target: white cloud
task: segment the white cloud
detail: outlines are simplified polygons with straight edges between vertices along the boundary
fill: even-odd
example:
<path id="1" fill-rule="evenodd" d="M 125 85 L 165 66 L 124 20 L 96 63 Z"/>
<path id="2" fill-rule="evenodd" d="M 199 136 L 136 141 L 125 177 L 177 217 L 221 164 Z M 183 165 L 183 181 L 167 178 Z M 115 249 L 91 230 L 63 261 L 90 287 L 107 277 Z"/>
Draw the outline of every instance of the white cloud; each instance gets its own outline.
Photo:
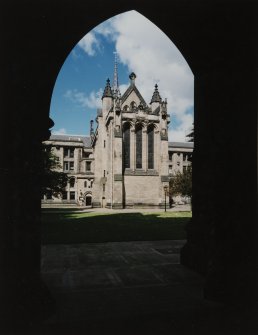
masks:
<path id="1" fill-rule="evenodd" d="M 94 32 L 90 32 L 82 38 L 79 42 L 78 44 L 85 52 L 87 54 L 90 56 L 94 56 L 96 53 L 96 49 L 99 50 L 100 48 L 100 44 L 95 35 Z"/>
<path id="2" fill-rule="evenodd" d="M 170 141 L 184 141 L 186 128 L 182 127 L 190 127 L 193 122 L 193 115 L 189 114 L 189 110 L 193 105 L 193 90 L 194 80 L 193 75 L 188 65 L 180 52 L 166 35 L 150 21 L 136 11 L 130 11 L 125 13 L 118 15 L 105 22 L 94 29 L 94 34 L 101 34 L 107 38 L 112 39 L 115 43 L 120 62 L 127 66 L 129 70 L 135 72 L 137 76 L 136 81 L 136 85 L 148 104 L 150 101 L 154 90 L 154 86 L 157 82 L 159 86 L 159 91 L 162 99 L 167 98 L 168 102 L 168 112 L 176 117 L 179 125 L 174 130 L 170 130 Z M 121 92 L 127 85 L 124 84 L 120 86 Z M 173 125 L 173 116 L 170 121 Z"/>
<path id="3" fill-rule="evenodd" d="M 67 134 L 67 130 L 65 128 L 61 128 L 58 130 L 54 130 L 50 132 L 54 135 L 62 135 Z"/>
<path id="4" fill-rule="evenodd" d="M 186 135 L 189 133 L 192 128 L 193 120 L 192 114 L 187 113 L 189 114 L 184 113 L 180 118 L 172 114 L 171 116 L 172 122 L 171 121 L 172 124 L 170 128 L 168 133 L 169 137 L 169 140 L 173 142 L 183 142 L 187 141 Z M 176 121 L 178 124 L 178 125 L 173 127 L 173 119 L 176 119 Z"/>
<path id="5" fill-rule="evenodd" d="M 122 84 L 120 85 L 119 86 L 119 87 L 121 95 L 123 95 L 128 87 L 129 84 Z"/>
<path id="6" fill-rule="evenodd" d="M 78 91 L 79 90 L 73 89 L 75 90 L 68 90 L 65 94 L 64 96 L 72 101 L 85 108 L 95 109 L 96 108 L 101 108 L 101 99 L 103 92 L 103 90 L 101 89 L 97 92 L 93 91 L 88 95 L 86 95 L 86 93 Z"/>

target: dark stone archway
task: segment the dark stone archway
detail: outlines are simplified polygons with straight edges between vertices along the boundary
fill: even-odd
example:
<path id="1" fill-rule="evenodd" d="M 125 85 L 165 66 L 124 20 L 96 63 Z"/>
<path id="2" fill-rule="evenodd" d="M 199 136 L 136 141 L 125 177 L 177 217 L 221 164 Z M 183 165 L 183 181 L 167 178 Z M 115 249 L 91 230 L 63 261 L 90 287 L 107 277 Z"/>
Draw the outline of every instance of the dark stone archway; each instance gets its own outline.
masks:
<path id="1" fill-rule="evenodd" d="M 121 1 L 113 3 L 98 0 L 90 2 L 78 0 L 42 1 L 7 1 L 1 8 L 1 106 L 2 114 L 0 134 L 2 143 L 1 160 L 2 183 L 0 204 L 1 240 L 1 300 L 3 315 L 7 321 L 19 318 L 29 321 L 46 316 L 51 312 L 52 301 L 40 280 L 40 177 L 37 172 L 39 168 L 41 142 L 48 137 L 52 122 L 49 118 L 49 109 L 52 92 L 57 75 L 68 53 L 81 37 L 101 22 L 114 15 L 132 9 L 137 10 L 164 31 L 180 50 L 188 62 L 195 76 L 195 141 L 193 187 L 193 219 L 188 228 L 188 241 L 182 252 L 182 263 L 206 275 L 205 294 L 207 298 L 251 303 L 254 296 L 255 272 L 255 246 L 257 242 L 256 217 L 256 150 L 257 70 L 256 66 L 257 16 L 256 1 L 229 1 L 222 0 L 168 1 Z"/>

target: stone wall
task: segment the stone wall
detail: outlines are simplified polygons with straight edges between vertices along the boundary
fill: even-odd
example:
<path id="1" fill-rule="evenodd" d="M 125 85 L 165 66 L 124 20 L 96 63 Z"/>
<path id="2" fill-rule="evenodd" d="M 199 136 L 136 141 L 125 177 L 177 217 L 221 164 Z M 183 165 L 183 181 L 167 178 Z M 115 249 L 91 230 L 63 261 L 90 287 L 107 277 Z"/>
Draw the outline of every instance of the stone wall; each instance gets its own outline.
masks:
<path id="1" fill-rule="evenodd" d="M 160 187 L 160 176 L 142 176 L 124 176 L 125 191 L 125 195 L 126 207 L 143 206 L 141 207 L 148 206 L 152 207 L 160 205 L 162 201 L 162 197 Z"/>

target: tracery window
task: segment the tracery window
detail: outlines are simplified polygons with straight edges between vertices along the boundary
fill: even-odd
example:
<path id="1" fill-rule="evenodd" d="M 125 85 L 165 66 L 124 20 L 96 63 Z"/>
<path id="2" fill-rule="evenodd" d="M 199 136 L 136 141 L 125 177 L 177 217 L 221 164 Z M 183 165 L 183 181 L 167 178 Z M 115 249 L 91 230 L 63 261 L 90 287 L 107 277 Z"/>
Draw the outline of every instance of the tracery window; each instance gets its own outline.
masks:
<path id="1" fill-rule="evenodd" d="M 142 169 L 142 127 L 141 125 L 137 125 L 136 128 L 136 168 Z"/>
<path id="2" fill-rule="evenodd" d="M 128 123 L 126 123 L 124 127 L 123 137 L 124 143 L 124 167 L 126 168 L 130 168 L 130 124 Z"/>
<path id="3" fill-rule="evenodd" d="M 154 169 L 154 126 L 150 126 L 148 129 L 148 169 Z"/>

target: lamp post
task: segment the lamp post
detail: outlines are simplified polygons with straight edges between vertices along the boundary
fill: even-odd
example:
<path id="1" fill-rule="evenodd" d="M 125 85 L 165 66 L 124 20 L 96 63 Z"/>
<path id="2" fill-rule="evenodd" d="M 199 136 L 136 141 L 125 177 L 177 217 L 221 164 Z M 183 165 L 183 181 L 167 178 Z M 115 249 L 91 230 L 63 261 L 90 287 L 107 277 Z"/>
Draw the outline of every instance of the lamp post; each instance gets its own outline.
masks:
<path id="1" fill-rule="evenodd" d="M 168 186 L 166 185 L 164 186 L 165 200 L 165 213 L 166 211 L 166 201 Z"/>

